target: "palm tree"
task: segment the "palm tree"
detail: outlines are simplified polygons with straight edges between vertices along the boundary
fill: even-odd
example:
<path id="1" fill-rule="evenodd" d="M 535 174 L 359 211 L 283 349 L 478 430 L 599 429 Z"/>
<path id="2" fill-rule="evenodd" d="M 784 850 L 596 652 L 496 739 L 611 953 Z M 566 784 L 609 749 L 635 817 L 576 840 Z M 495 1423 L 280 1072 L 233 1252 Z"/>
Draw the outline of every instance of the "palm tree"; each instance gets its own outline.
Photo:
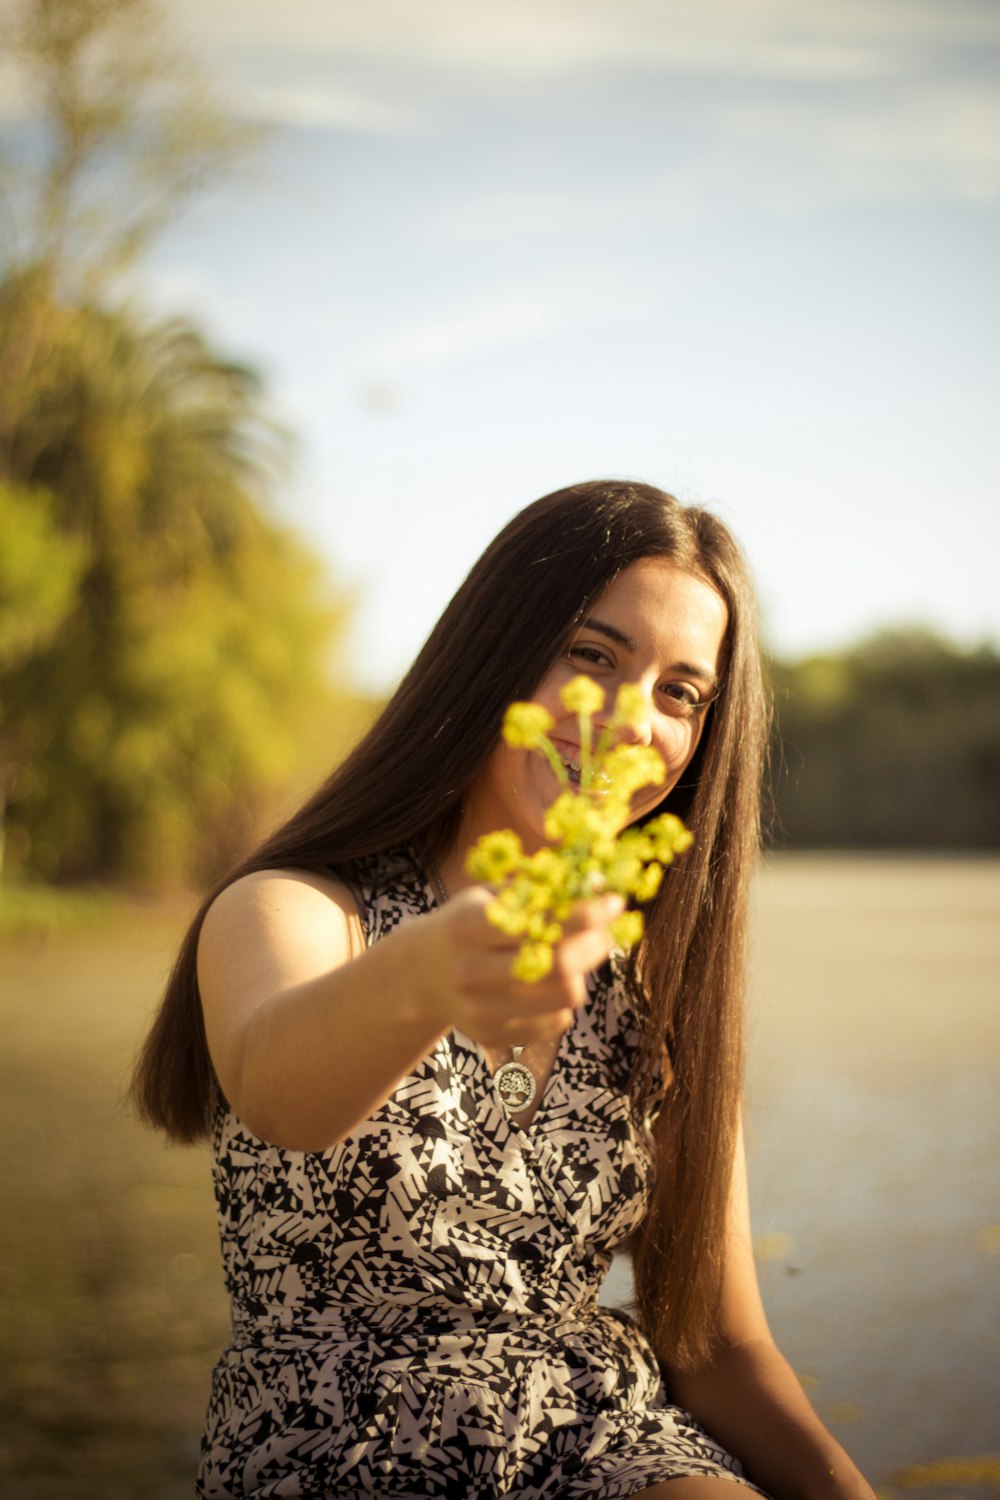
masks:
<path id="1" fill-rule="evenodd" d="M 47 875 L 190 873 L 196 829 L 209 823 L 226 847 L 243 835 L 267 791 L 288 774 L 326 696 L 330 636 L 340 614 L 323 598 L 323 582 L 312 558 L 264 513 L 267 499 L 288 457 L 288 440 L 266 416 L 256 375 L 216 356 L 196 330 L 176 318 L 144 327 L 125 311 L 52 306 L 45 311 L 48 355 L 7 433 L 6 478 L 27 493 L 47 496 L 59 532 L 84 559 L 74 605 L 48 643 L 8 672 L 2 687 L 5 763 L 34 767 L 30 794 L 11 812 L 31 864 Z M 11 330 L 0 321 L 0 350 Z"/>

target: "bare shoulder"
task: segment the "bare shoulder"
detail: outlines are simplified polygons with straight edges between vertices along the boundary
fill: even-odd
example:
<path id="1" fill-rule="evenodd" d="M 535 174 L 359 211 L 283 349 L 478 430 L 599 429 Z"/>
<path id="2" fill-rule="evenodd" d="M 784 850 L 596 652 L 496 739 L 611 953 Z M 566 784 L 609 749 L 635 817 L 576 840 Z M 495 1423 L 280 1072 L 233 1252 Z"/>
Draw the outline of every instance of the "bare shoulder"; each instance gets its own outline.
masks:
<path id="1" fill-rule="evenodd" d="M 249 874 L 227 886 L 214 900 L 206 917 L 206 927 L 210 920 L 221 925 L 234 921 L 266 919 L 270 916 L 309 916 L 338 926 L 337 912 L 344 918 L 360 920 L 357 900 L 349 886 L 336 876 L 295 869 L 271 869 Z"/>
<path id="2" fill-rule="evenodd" d="M 270 870 L 250 874 L 226 887 L 214 900 L 205 917 L 199 941 L 198 960 L 199 982 L 206 1014 L 217 1005 L 237 1001 L 242 1011 L 290 986 L 304 982 L 358 956 L 365 948 L 358 903 L 350 888 L 338 878 L 300 870 Z"/>

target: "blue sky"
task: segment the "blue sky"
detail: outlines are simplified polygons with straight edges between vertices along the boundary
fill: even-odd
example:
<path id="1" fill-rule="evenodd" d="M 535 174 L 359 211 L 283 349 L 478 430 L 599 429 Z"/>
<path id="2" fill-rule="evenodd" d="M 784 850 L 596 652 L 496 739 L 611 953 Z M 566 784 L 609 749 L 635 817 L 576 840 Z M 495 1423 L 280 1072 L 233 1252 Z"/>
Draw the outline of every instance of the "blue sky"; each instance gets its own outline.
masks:
<path id="1" fill-rule="evenodd" d="M 1000 90 L 1000 9 L 993 3 L 929 0 L 502 0 L 284 0 L 172 0 L 171 13 L 232 107 L 275 128 L 253 168 L 203 201 L 159 244 L 148 271 L 155 306 L 194 314 L 226 349 L 257 364 L 300 443 L 300 460 L 279 509 L 328 556 L 335 578 L 359 591 L 349 662 L 357 680 L 383 689 L 398 676 L 478 552 L 516 509 L 562 483 L 609 474 L 641 477 L 718 511 L 744 540 L 759 579 L 768 643 L 787 656 L 842 644 L 884 624 L 923 622 L 967 644 L 1000 640 L 1000 355 Z"/>

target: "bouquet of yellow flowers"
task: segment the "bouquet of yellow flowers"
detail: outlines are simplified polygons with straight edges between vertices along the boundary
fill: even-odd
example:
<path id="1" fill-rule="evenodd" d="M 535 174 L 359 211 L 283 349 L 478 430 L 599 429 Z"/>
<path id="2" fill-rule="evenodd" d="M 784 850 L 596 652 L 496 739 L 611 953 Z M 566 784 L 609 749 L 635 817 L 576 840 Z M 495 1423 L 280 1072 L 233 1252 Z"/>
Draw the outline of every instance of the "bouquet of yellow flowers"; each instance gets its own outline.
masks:
<path id="1" fill-rule="evenodd" d="M 552 968 L 552 947 L 563 935 L 563 924 L 577 901 L 612 892 L 646 903 L 658 893 L 665 867 L 694 840 L 677 817 L 665 813 L 636 828 L 627 827 L 632 795 L 644 786 L 662 784 L 666 776 L 663 760 L 652 747 L 614 743 L 618 730 L 635 724 L 643 713 L 642 694 L 634 684 L 619 688 L 612 716 L 594 744 L 592 715 L 604 706 L 605 693 L 590 677 L 577 676 L 562 689 L 561 700 L 567 711 L 577 713 L 580 731 L 579 788 L 574 789 L 564 762 L 548 735 L 555 723 L 543 706 L 528 702 L 509 705 L 502 730 L 508 744 L 544 754 L 563 789 L 545 813 L 545 833 L 551 843 L 528 856 L 517 834 L 507 829 L 482 836 L 469 854 L 466 868 L 476 880 L 498 887 L 486 913 L 495 926 L 523 940 L 512 968 L 513 977 L 529 983 L 543 978 Z M 643 935 L 642 912 L 627 910 L 611 924 L 612 935 L 621 948 L 632 948 Z"/>

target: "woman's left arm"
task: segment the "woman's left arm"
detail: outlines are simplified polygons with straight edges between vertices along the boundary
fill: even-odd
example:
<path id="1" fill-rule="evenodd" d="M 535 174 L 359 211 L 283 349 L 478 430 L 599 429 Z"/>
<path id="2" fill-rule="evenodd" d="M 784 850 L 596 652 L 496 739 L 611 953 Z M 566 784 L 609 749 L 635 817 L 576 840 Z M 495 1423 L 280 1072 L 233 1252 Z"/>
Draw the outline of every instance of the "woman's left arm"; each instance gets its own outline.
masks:
<path id="1" fill-rule="evenodd" d="M 694 1370 L 679 1370 L 663 1365 L 672 1399 L 685 1408 L 742 1463 L 750 1478 L 778 1500 L 875 1500 L 871 1487 L 817 1416 L 790 1366 L 773 1342 L 761 1300 L 751 1241 L 744 1143 L 740 1130 L 734 1161 L 717 1351 L 710 1363 Z"/>

